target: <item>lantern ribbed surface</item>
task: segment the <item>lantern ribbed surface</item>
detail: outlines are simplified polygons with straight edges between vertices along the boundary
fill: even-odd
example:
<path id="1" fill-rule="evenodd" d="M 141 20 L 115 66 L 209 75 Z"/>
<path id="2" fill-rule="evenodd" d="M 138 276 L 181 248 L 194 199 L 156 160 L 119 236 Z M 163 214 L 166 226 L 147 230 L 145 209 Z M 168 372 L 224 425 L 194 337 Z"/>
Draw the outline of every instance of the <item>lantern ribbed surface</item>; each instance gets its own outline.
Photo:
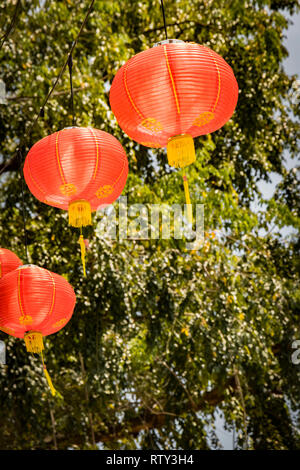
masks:
<path id="1" fill-rule="evenodd" d="M 23 264 L 16 254 L 9 250 L 4 248 L 0 248 L 0 278 L 1 278 L 8 273 L 14 270 Z"/>
<path id="2" fill-rule="evenodd" d="M 74 291 L 71 285 L 61 276 L 34 265 L 24 265 L 9 273 L 0 280 L 0 329 L 10 335 L 21 338 L 28 332 L 39 333 L 44 336 L 49 335 L 58 331 L 66 325 L 72 316 L 76 299 Z"/>
<path id="3" fill-rule="evenodd" d="M 191 43 L 168 43 L 151 48 L 136 55 L 120 68 L 113 81 L 110 92 L 110 102 L 112 110 L 120 126 L 129 137 L 143 145 L 154 148 L 166 147 L 170 138 L 175 136 L 186 135 L 194 137 L 210 133 L 222 127 L 231 117 L 237 104 L 238 94 L 238 85 L 231 68 L 222 57 L 207 47 Z"/>
<path id="4" fill-rule="evenodd" d="M 41 139 L 30 150 L 26 158 L 24 166 L 24 176 L 29 189 L 37 199 L 47 204 L 67 211 L 72 204 L 79 201 L 78 213 L 86 211 L 94 211 L 102 206 L 113 203 L 120 195 L 126 183 L 128 172 L 128 162 L 124 149 L 115 137 L 106 132 L 88 127 L 74 127 L 64 129 Z M 76 221 L 76 214 L 73 215 Z"/>

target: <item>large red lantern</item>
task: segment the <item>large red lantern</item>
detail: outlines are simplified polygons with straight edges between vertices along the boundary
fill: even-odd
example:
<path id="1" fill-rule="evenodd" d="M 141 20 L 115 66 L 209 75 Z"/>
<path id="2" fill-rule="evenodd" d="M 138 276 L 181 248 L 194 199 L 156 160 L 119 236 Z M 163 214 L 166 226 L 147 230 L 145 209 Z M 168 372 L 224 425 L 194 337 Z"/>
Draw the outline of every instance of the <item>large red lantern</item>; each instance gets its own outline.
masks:
<path id="1" fill-rule="evenodd" d="M 10 335 L 20 338 L 24 338 L 26 347 L 28 352 L 38 353 L 42 354 L 44 348 L 43 341 L 43 336 L 50 335 L 58 331 L 66 325 L 72 316 L 76 299 L 74 291 L 71 285 L 61 276 L 34 265 L 24 265 L 5 275 L 0 281 L 0 330 Z M 45 365 L 44 366 L 44 371 L 53 395 L 55 391 Z"/>
<path id="2" fill-rule="evenodd" d="M 110 92 L 110 102 L 112 110 L 121 128 L 132 139 L 145 146 L 153 148 L 167 147 L 168 163 L 173 166 L 182 168 L 196 161 L 193 139 L 198 136 L 211 133 L 222 127 L 231 117 L 237 104 L 238 94 L 238 85 L 232 69 L 222 57 L 209 48 L 201 45 L 171 39 L 159 43 L 154 47 L 136 55 L 120 68 L 113 81 Z"/>
<path id="3" fill-rule="evenodd" d="M 1 278 L 8 273 L 14 270 L 23 264 L 21 260 L 19 259 L 17 255 L 8 249 L 2 248 L 0 248 L 0 278 Z"/>
<path id="4" fill-rule="evenodd" d="M 70 127 L 54 133 L 38 141 L 30 150 L 26 158 L 24 168 L 24 176 L 29 189 L 37 199 L 49 205 L 69 211 L 69 224 L 75 227 L 82 227 L 91 224 L 91 212 L 103 206 L 113 203 L 120 195 L 126 183 L 128 172 L 128 162 L 124 149 L 117 139 L 106 132 L 94 128 Z M 84 248 L 83 236 L 79 239 L 83 252 Z"/>

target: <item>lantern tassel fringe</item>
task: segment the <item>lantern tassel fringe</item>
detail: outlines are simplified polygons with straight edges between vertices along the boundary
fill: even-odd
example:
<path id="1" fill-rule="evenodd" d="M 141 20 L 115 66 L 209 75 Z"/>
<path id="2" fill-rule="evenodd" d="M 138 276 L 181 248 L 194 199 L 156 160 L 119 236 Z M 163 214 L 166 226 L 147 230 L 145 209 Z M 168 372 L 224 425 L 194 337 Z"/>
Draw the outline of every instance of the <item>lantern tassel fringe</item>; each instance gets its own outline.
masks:
<path id="1" fill-rule="evenodd" d="M 85 250 L 85 245 L 82 233 L 79 238 L 79 242 L 81 250 L 81 258 L 82 262 L 83 270 L 84 277 L 86 277 L 86 273 L 85 258 L 86 248 Z"/>
<path id="2" fill-rule="evenodd" d="M 27 351 L 27 352 L 36 353 L 41 353 L 44 349 L 43 339 L 43 335 L 42 334 L 38 332 L 30 331 L 24 335 L 24 339 Z"/>
<path id="3" fill-rule="evenodd" d="M 68 210 L 69 216 L 69 225 L 73 226 L 78 228 L 84 226 L 91 225 L 92 222 L 91 217 L 91 207 L 89 202 L 84 200 L 80 200 L 78 201 L 70 202 Z"/>
<path id="4" fill-rule="evenodd" d="M 167 152 L 168 162 L 170 166 L 182 168 L 191 164 L 195 162 L 196 158 L 195 153 L 194 142 L 192 136 L 187 134 L 175 136 L 169 139 L 167 146 Z"/>
<path id="5" fill-rule="evenodd" d="M 187 213 L 187 217 L 189 224 L 193 224 L 193 219 L 192 206 L 190 197 L 188 181 L 187 177 L 183 172 L 183 182 L 185 195 L 186 201 Z"/>

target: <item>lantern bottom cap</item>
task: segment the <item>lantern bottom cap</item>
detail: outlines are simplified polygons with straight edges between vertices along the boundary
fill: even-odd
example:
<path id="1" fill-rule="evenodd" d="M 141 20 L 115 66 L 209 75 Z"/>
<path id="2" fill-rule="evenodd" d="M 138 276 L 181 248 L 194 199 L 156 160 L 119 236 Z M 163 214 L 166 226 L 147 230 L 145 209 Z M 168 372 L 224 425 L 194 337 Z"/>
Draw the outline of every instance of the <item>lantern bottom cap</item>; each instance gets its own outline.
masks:
<path id="1" fill-rule="evenodd" d="M 170 166 L 182 168 L 191 164 L 195 162 L 196 158 L 193 137 L 188 134 L 182 134 L 170 138 L 167 145 L 167 152 L 168 162 Z"/>
<path id="2" fill-rule="evenodd" d="M 73 226 L 74 227 L 81 227 L 85 226 L 90 225 L 92 224 L 91 211 L 91 206 L 89 202 L 90 201 L 83 200 L 79 200 L 77 201 L 71 202 L 69 205 L 68 211 L 69 215 L 69 225 Z"/>
<path id="3" fill-rule="evenodd" d="M 28 352 L 36 353 L 40 353 L 44 350 L 43 337 L 42 333 L 33 331 L 30 331 L 26 333 L 25 332 L 24 339 L 27 351 Z"/>

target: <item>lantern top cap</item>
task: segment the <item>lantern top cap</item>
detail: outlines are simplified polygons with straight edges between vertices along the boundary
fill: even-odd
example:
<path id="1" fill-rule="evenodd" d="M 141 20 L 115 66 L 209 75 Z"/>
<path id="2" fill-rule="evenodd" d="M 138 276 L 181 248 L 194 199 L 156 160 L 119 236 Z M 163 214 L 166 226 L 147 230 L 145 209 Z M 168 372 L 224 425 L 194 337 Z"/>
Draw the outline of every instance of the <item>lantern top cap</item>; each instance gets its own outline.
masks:
<path id="1" fill-rule="evenodd" d="M 169 38 L 171 39 L 165 39 L 167 40 L 160 41 L 154 44 L 153 47 L 155 47 L 166 44 L 181 43 L 181 44 L 186 42 L 185 41 L 177 39 L 173 39 Z"/>
<path id="2" fill-rule="evenodd" d="M 32 264 L 25 264 L 27 265 L 22 265 L 17 268 L 17 270 L 21 269 L 32 268 L 44 269 L 36 265 Z"/>

